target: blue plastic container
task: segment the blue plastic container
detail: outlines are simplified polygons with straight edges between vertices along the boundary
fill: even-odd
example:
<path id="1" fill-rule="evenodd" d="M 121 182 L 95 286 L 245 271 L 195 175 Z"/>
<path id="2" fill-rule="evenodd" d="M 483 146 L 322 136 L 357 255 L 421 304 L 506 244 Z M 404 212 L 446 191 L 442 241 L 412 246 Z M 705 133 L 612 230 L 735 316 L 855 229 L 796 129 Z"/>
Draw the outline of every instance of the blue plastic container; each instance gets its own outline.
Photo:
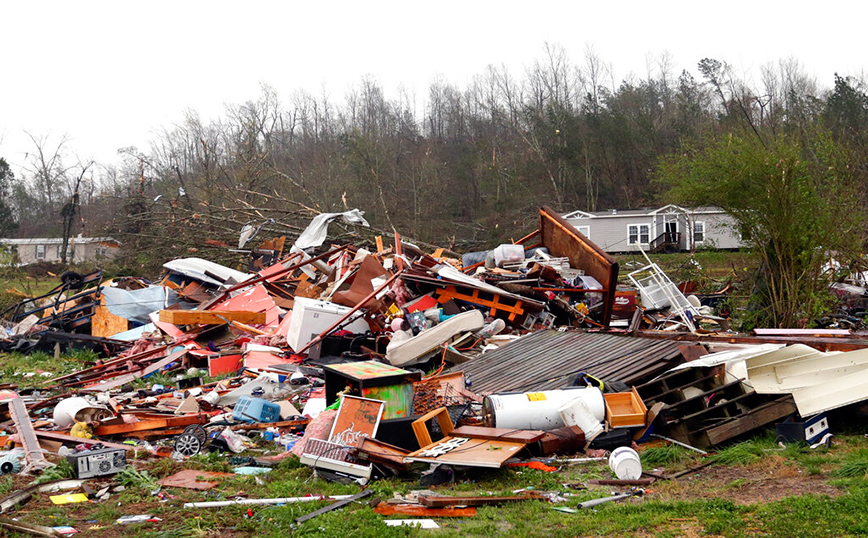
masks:
<path id="1" fill-rule="evenodd" d="M 245 396 L 239 399 L 233 410 L 232 415 L 233 419 L 246 422 L 275 422 L 279 421 L 280 415 L 280 405 L 260 398 L 253 398 Z"/>

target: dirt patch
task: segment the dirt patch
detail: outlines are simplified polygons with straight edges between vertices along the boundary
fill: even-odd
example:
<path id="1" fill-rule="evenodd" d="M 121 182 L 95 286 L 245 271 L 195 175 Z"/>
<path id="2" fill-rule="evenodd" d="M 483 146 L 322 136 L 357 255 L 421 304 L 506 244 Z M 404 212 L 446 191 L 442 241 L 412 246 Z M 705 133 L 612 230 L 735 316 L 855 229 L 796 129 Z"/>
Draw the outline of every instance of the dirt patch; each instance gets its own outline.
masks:
<path id="1" fill-rule="evenodd" d="M 670 500 L 695 500 L 699 498 L 719 498 L 728 500 L 741 505 L 749 505 L 779 500 L 786 497 L 812 494 L 836 497 L 844 494 L 842 490 L 828 484 L 829 476 L 825 474 L 810 474 L 796 466 L 777 463 L 775 459 L 765 460 L 761 466 L 712 466 L 674 481 L 657 482 L 652 487 L 656 494 L 656 498 Z"/>
<path id="2" fill-rule="evenodd" d="M 708 534 L 698 522 L 696 518 L 670 518 L 670 525 L 665 531 L 682 538 L 717 538 L 721 535 Z M 653 532 L 641 530 L 635 534 L 635 538 L 650 538 L 660 536 L 662 529 L 655 529 Z"/>

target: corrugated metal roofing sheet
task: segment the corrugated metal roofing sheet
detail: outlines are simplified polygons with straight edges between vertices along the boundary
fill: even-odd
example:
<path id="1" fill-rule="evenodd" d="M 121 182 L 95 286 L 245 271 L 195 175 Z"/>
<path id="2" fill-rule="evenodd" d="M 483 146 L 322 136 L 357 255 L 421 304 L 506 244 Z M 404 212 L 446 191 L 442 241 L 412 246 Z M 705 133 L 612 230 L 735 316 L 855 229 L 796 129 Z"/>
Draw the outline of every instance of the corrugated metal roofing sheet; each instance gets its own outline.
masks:
<path id="1" fill-rule="evenodd" d="M 577 373 L 584 372 L 605 381 L 620 381 L 631 384 L 663 371 L 681 362 L 678 342 L 666 340 L 653 340 L 625 335 L 579 332 L 562 332 L 551 330 L 543 330 L 525 336 L 498 349 L 486 353 L 482 356 L 457 366 L 453 370 L 463 370 L 472 382 L 471 390 L 478 393 L 557 389 L 571 384 Z"/>

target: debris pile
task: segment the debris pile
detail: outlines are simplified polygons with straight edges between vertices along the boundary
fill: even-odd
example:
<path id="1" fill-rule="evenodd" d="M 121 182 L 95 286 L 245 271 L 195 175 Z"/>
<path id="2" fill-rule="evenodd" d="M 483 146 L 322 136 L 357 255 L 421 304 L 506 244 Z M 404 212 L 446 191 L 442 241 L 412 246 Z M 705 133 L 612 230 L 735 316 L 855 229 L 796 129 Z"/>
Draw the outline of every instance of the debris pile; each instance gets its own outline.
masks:
<path id="1" fill-rule="evenodd" d="M 0 473 L 38 473 L 64 458 L 74 471 L 73 489 L 87 481 L 134 473 L 131 452 L 183 461 L 208 452 L 237 458 L 234 474 L 263 475 L 280 460 L 295 456 L 323 479 L 363 486 L 381 477 L 416 474 L 422 487 L 448 484 L 478 468 L 555 470 L 549 464 L 607 460 L 617 485 L 637 488 L 578 507 L 639 496 L 645 483 L 638 444 L 661 438 L 699 451 L 784 419 L 808 426 L 804 440 L 814 443 L 829 431 L 811 416 L 868 398 L 861 367 L 863 351 L 826 354 L 804 345 L 733 344 L 724 318 L 713 316 L 692 297 L 687 297 L 654 262 L 628 275 L 632 291 L 618 288 L 618 263 L 550 209 L 541 208 L 538 230 L 515 243 L 461 256 L 441 249 L 428 253 L 397 235 L 389 246 L 379 236 L 373 246 L 333 245 L 322 251 L 328 222 L 341 218 L 364 226 L 361 212 L 320 215 L 285 253 L 286 238 L 274 238 L 252 250 L 251 272 L 241 272 L 197 257 L 168 261 L 164 278 L 155 284 L 139 277 L 104 281 L 101 274 L 67 274 L 57 289 L 7 310 L 2 350 L 60 352 L 63 347 L 86 345 L 102 354 L 98 361 L 29 389 L 6 384 L 0 403 L 8 403 L 7 440 L 20 448 L 0 455 Z M 380 503 L 378 514 L 444 517 L 471 515 L 474 506 L 532 499 L 559 500 L 536 492 L 488 498 L 433 496 L 428 492 L 408 501 Z M 212 489 L 221 474 L 185 470 L 153 484 L 158 488 Z M 266 504 L 305 502 L 305 497 L 192 502 L 184 507 L 199 508 L 241 503 Z M 298 518 L 298 523 L 357 500 L 371 490 L 331 500 L 336 503 Z M 632 335 L 609 327 L 619 313 L 631 319 Z M 642 301 L 624 310 L 617 299 L 631 296 Z M 265 448 L 274 455 L 238 456 Z M 710 324 L 721 331 L 701 341 Z"/>

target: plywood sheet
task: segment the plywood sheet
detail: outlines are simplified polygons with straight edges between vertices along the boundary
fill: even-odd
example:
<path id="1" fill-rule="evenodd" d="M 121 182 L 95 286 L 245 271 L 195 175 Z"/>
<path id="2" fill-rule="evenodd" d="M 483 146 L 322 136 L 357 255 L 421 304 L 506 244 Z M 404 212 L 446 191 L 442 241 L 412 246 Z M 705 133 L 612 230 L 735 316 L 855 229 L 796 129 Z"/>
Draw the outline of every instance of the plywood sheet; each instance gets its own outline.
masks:
<path id="1" fill-rule="evenodd" d="M 410 454 L 405 458 L 404 462 L 422 462 L 474 467 L 499 468 L 509 459 L 515 457 L 525 447 L 525 443 L 477 439 L 470 439 L 445 454 L 434 456 L 428 456 L 431 450 L 451 442 L 455 439 L 463 438 L 447 436 L 435 443 Z"/>
<path id="2" fill-rule="evenodd" d="M 105 305 L 105 297 L 101 297 L 99 305 L 95 307 L 93 316 L 91 319 L 91 332 L 92 336 L 101 337 L 108 337 L 129 330 L 129 321 L 125 318 L 112 314 Z"/>
<path id="3" fill-rule="evenodd" d="M 265 323 L 266 317 L 265 312 L 233 310 L 160 310 L 160 321 L 171 323 L 175 325 L 207 324 L 216 325 L 224 324 L 228 321 L 235 321 L 250 324 L 260 324 Z"/>

